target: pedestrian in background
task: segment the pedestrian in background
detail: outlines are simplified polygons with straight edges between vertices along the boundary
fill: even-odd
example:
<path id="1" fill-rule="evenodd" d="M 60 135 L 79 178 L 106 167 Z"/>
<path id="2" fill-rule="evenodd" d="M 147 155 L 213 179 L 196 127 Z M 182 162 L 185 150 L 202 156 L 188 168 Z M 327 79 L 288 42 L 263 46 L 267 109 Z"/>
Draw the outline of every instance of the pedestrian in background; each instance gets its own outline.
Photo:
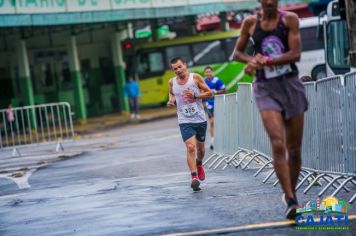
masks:
<path id="1" fill-rule="evenodd" d="M 282 200 L 287 206 L 285 214 L 288 219 L 294 219 L 296 215 L 296 209 L 298 205 L 296 193 L 296 186 L 301 166 L 301 149 L 303 132 L 304 114 L 308 106 L 304 87 L 298 76 L 298 72 L 295 62 L 299 61 L 301 54 L 301 42 L 298 17 L 295 13 L 280 11 L 278 9 L 278 0 L 259 0 L 262 9 L 255 15 L 245 18 L 242 24 L 240 36 L 238 39 L 235 51 L 235 58 L 239 61 L 246 63 L 245 73 L 252 75 L 256 72 L 256 77 L 253 84 L 253 91 L 256 103 L 259 110 L 265 128 L 268 134 L 272 148 L 274 168 L 284 193 Z M 256 54 L 252 56 L 247 55 L 244 51 L 251 36 L 253 40 Z"/>
<path id="2" fill-rule="evenodd" d="M 205 180 L 205 172 L 202 164 L 205 154 L 205 142 L 207 123 L 202 99 L 212 98 L 213 94 L 200 75 L 188 71 L 187 65 L 184 59 L 180 57 L 175 57 L 170 61 L 171 69 L 177 75 L 169 81 L 169 100 L 167 104 L 169 108 L 175 107 L 175 102 L 177 106 L 177 111 L 178 121 L 182 137 L 186 147 L 187 155 L 187 161 L 191 174 L 191 188 L 195 191 L 200 191 L 200 181 Z"/>
<path id="3" fill-rule="evenodd" d="M 139 119 L 140 118 L 139 111 L 139 97 L 141 93 L 140 90 L 139 85 L 136 80 L 135 81 L 131 75 L 130 77 L 129 75 L 128 80 L 125 86 L 125 94 L 128 96 L 130 108 L 131 118 L 135 118 Z"/>
<path id="4" fill-rule="evenodd" d="M 220 94 L 224 94 L 226 92 L 224 83 L 218 78 L 219 77 L 214 76 L 214 72 L 212 68 L 213 67 L 207 66 L 204 70 L 205 78 L 205 82 L 212 91 L 213 91 L 214 95 Z M 204 100 L 206 101 L 206 105 L 207 113 L 209 118 L 210 132 L 210 149 L 213 150 L 214 142 L 214 97 Z"/>
<path id="5" fill-rule="evenodd" d="M 9 103 L 7 110 L 6 108 L 7 119 L 9 123 L 12 123 L 14 120 L 14 113 L 12 107 L 11 103 L 10 105 Z"/>

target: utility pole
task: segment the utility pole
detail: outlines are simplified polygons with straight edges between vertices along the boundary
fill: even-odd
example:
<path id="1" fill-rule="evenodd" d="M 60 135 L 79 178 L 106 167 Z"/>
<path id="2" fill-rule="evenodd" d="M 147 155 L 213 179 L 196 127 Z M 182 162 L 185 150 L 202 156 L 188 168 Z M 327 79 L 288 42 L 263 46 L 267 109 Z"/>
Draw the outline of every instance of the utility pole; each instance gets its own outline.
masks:
<path id="1" fill-rule="evenodd" d="M 346 19 L 348 28 L 349 38 L 350 52 L 349 50 L 351 71 L 356 71 L 356 0 L 345 0 Z"/>

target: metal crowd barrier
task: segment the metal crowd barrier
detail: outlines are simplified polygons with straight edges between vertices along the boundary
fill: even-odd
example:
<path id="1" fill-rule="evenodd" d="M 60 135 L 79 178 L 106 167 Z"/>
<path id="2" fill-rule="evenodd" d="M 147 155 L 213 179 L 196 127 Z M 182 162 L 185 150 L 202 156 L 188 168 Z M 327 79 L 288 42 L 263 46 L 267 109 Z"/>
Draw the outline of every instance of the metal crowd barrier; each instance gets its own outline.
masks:
<path id="1" fill-rule="evenodd" d="M 342 190 L 348 192 L 352 191 L 345 185 L 350 184 L 356 185 L 356 73 L 350 73 L 343 76 L 335 76 L 312 82 L 304 83 L 309 104 L 309 109 L 305 114 L 302 153 L 302 168 L 297 189 L 306 186 L 303 192 L 307 193 L 313 186 L 321 186 L 322 190 L 318 194 L 319 198 L 331 188 L 335 188 L 330 196 L 335 196 Z M 266 175 L 263 181 L 265 184 L 273 175 L 275 179 L 273 186 L 278 185 L 272 163 L 272 152 L 269 140 L 253 98 L 252 84 L 246 83 L 239 83 L 237 93 L 215 96 L 215 146 L 214 154 L 207 159 L 204 164 L 211 168 L 217 168 L 225 163 L 224 169 L 228 166 L 245 169 L 253 165 L 257 170 L 255 177 L 262 173 Z M 356 192 L 348 202 L 352 203 L 356 198 Z"/>
<path id="2" fill-rule="evenodd" d="M 71 109 L 69 103 L 64 102 L 60 103 L 56 103 L 19 107 L 14 108 L 10 107 L 9 108 L 0 110 L 0 149 L 13 148 L 13 155 L 21 155 L 18 151 L 18 147 L 43 143 L 50 143 L 57 142 L 57 151 L 63 148 L 61 142 L 70 140 L 73 138 L 74 134 Z"/>

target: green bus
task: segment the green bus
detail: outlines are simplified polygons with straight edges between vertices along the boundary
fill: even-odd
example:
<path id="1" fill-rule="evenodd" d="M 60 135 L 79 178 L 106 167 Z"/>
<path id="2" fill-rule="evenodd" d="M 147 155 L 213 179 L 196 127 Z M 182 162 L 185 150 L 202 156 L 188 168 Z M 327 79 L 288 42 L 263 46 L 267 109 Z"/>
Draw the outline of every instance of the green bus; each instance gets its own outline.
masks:
<path id="1" fill-rule="evenodd" d="M 228 92 L 232 92 L 236 91 L 236 84 L 238 81 L 243 82 L 252 82 L 253 78 L 243 73 L 244 64 L 232 60 L 234 49 L 239 32 L 239 29 L 234 31 L 216 32 L 207 34 L 154 42 L 148 42 L 137 44 L 132 48 L 124 46 L 124 55 L 127 66 L 127 72 L 138 79 L 141 91 L 140 106 L 149 106 L 161 104 L 165 104 L 168 100 L 168 83 L 170 79 L 176 75 L 171 71 L 169 62 L 171 58 L 178 56 L 185 58 L 191 72 L 197 73 L 203 76 L 203 69 L 209 65 L 214 69 L 215 75 L 221 79 L 225 83 Z M 125 52 L 126 51 L 131 51 L 131 53 Z"/>

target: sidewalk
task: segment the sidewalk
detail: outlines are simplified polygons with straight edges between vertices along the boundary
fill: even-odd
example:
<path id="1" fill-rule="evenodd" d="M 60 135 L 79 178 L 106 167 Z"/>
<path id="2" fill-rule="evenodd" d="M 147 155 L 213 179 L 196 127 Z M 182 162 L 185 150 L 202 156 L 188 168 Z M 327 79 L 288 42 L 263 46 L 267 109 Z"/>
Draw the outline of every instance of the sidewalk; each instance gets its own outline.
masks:
<path id="1" fill-rule="evenodd" d="M 160 107 L 156 108 L 153 108 L 141 110 L 140 115 L 140 119 L 134 119 L 130 118 L 130 114 L 120 114 L 118 113 L 106 114 L 98 117 L 88 118 L 85 123 L 81 123 L 77 121 L 74 122 L 74 128 L 75 134 L 80 136 L 89 134 L 93 134 L 98 132 L 102 132 L 110 129 L 111 128 L 118 127 L 123 125 L 141 123 L 164 118 L 170 117 L 174 117 L 176 114 L 176 109 L 169 109 L 166 107 Z"/>

